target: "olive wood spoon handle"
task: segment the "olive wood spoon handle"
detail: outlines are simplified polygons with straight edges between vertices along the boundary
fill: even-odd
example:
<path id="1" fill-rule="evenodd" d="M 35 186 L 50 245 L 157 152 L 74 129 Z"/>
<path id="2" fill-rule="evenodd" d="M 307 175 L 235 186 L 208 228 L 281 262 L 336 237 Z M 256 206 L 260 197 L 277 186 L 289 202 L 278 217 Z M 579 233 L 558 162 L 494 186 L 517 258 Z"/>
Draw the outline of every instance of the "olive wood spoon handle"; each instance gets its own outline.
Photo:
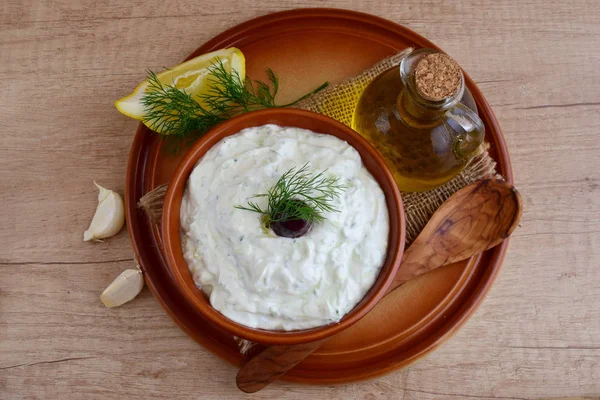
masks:
<path id="1" fill-rule="evenodd" d="M 456 192 L 436 211 L 423 230 L 403 255 L 400 268 L 386 293 L 386 295 L 407 281 L 444 265 L 453 263 L 469 258 L 497 245 L 509 236 L 518 225 L 522 212 L 522 199 L 517 190 L 510 184 L 502 180 L 490 179 L 475 182 Z M 253 393 L 261 390 L 287 372 L 311 354 L 330 338 L 296 345 L 276 345 L 270 346 L 247 361 L 241 368 L 236 377 L 236 382 L 239 389 L 247 393 Z"/>

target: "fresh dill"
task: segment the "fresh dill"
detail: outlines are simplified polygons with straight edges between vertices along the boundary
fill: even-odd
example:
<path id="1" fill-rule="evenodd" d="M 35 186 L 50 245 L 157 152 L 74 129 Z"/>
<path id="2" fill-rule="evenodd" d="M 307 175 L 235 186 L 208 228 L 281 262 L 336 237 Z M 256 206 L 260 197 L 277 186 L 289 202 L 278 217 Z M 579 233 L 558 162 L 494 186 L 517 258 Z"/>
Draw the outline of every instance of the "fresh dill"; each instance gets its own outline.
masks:
<path id="1" fill-rule="evenodd" d="M 291 106 L 328 86 L 327 82 L 311 92 L 288 104 L 278 105 L 275 100 L 279 87 L 279 80 L 271 69 L 266 69 L 268 83 L 256 80 L 253 82 L 250 78 L 242 79 L 236 70 L 229 71 L 221 60 L 217 59 L 215 63 L 211 65 L 205 92 L 199 96 L 194 96 L 173 86 L 164 85 L 152 71 L 148 71 L 148 86 L 141 100 L 145 112 L 144 123 L 153 130 L 160 133 L 165 138 L 175 139 L 175 148 L 191 143 L 208 131 L 213 126 L 237 115 L 262 108 L 275 108 Z"/>
<path id="2" fill-rule="evenodd" d="M 309 163 L 298 169 L 292 168 L 282 175 L 276 183 L 264 194 L 256 194 L 252 198 L 267 197 L 267 208 L 263 209 L 255 202 L 249 201 L 246 206 L 236 205 L 238 209 L 256 212 L 262 214 L 265 227 L 275 222 L 301 220 L 312 223 L 321 221 L 325 219 L 323 215 L 326 212 L 338 212 L 333 203 L 347 187 L 338 183 L 340 178 L 333 176 L 325 176 L 326 170 L 315 174 L 308 172 Z"/>

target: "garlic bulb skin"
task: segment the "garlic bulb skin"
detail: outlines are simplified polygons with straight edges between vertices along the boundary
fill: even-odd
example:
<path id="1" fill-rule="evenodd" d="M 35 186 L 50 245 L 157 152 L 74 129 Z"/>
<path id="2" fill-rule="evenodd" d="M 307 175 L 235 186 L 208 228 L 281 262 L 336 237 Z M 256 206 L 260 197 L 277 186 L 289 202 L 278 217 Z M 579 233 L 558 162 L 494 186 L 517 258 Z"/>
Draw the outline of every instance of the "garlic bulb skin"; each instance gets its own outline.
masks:
<path id="1" fill-rule="evenodd" d="M 124 203 L 122 197 L 117 193 L 102 187 L 95 182 L 94 183 L 99 190 L 98 199 L 98 206 L 88 229 L 84 233 L 84 241 L 105 239 L 115 235 L 121 230 L 124 224 L 125 220 Z"/>
<path id="2" fill-rule="evenodd" d="M 100 297 L 102 301 L 107 308 L 117 307 L 130 301 L 136 297 L 141 291 L 143 289 L 144 283 L 143 275 L 140 269 L 128 269 L 122 272 L 103 292 Z"/>

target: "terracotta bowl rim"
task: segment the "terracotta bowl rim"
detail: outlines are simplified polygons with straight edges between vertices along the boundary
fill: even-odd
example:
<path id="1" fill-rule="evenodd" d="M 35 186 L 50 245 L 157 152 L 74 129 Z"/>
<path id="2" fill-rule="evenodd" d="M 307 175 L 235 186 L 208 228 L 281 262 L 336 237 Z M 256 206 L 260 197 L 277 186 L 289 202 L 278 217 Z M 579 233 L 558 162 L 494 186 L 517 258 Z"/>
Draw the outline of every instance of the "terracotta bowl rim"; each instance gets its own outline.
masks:
<path id="1" fill-rule="evenodd" d="M 391 284 L 399 267 L 405 245 L 405 216 L 401 196 L 392 174 L 378 152 L 364 138 L 347 126 L 329 117 L 316 113 L 298 109 L 282 108 L 253 111 L 230 119 L 212 128 L 189 149 L 179 163 L 169 183 L 163 209 L 161 229 L 167 265 L 177 287 L 189 304 L 209 321 L 232 335 L 255 342 L 272 345 L 287 345 L 298 344 L 320 340 L 345 330 L 366 315 L 382 298 Z M 287 331 L 281 331 L 253 328 L 234 322 L 212 307 L 207 297 L 194 283 L 182 253 L 180 231 L 180 207 L 189 174 L 207 151 L 226 137 L 237 133 L 244 128 L 271 124 L 273 119 L 316 121 L 327 128 L 318 133 L 330 134 L 346 141 L 358 151 L 366 167 L 377 181 L 385 194 L 390 224 L 387 255 L 384 264 L 389 266 L 386 270 L 382 270 L 374 285 L 358 304 L 338 322 L 310 329 Z M 367 157 L 374 167 L 368 168 L 365 163 Z M 288 122 L 277 125 L 284 126 L 296 126 Z M 379 169 L 379 174 L 373 173 L 373 169 Z"/>

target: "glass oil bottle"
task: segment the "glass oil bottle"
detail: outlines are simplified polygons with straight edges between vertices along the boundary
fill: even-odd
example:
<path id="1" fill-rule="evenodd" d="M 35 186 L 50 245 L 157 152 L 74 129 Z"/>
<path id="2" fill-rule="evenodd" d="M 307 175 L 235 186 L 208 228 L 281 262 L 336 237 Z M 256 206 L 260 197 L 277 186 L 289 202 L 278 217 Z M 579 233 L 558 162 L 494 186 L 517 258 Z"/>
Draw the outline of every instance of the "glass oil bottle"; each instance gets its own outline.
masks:
<path id="1" fill-rule="evenodd" d="M 484 135 L 484 126 L 477 114 L 473 98 L 465 87 L 464 77 L 456 62 L 448 56 L 433 49 L 420 49 L 407 55 L 398 67 L 391 68 L 374 79 L 361 95 L 353 116 L 352 127 L 374 145 L 388 164 L 401 191 L 412 192 L 430 190 L 448 181 L 461 172 L 471 158 L 480 153 Z"/>

